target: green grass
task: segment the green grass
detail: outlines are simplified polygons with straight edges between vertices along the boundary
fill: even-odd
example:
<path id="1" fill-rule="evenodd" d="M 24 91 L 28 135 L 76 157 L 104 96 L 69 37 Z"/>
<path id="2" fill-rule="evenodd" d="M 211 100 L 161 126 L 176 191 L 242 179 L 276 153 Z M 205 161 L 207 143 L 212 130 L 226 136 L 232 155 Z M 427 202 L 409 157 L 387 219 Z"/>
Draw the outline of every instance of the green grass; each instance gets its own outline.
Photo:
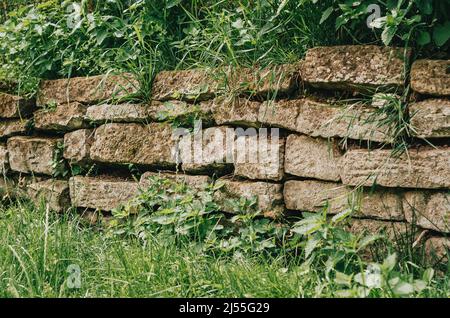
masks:
<path id="1" fill-rule="evenodd" d="M 320 268 L 307 270 L 295 258 L 288 261 L 282 256 L 271 258 L 255 256 L 227 257 L 215 257 L 199 251 L 192 245 L 175 245 L 157 237 L 152 238 L 144 245 L 134 240 L 119 239 L 109 235 L 98 228 L 88 227 L 78 217 L 68 214 L 62 216 L 46 213 L 45 208 L 36 208 L 27 203 L 15 202 L 0 206 L 0 297 L 332 297 L 336 296 L 337 286 L 328 280 Z M 431 286 L 417 296 L 426 297 L 450 297 L 449 277 L 435 276 Z M 72 263 L 81 269 L 81 288 L 69 288 L 67 283 L 72 277 L 68 269 Z M 371 295 L 375 297 L 392 296 L 387 290 L 381 290 Z"/>

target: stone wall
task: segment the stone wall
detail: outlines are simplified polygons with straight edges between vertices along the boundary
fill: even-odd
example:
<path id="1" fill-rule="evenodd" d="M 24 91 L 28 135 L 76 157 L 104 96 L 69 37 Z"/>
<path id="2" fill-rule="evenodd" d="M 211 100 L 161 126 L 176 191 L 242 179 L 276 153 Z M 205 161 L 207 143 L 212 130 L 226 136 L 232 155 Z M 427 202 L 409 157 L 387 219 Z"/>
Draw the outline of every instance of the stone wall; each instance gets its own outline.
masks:
<path id="1" fill-rule="evenodd" d="M 202 69 L 160 72 L 154 80 L 152 91 L 153 100 L 148 103 L 133 103 L 130 97 L 139 94 L 139 83 L 129 74 L 43 81 L 36 102 L 6 93 L 0 93 L 0 159 L 4 177 L 0 184 L 1 194 L 13 196 L 26 195 L 37 201 L 44 197 L 54 211 L 61 212 L 72 206 L 82 210 L 107 212 L 130 199 L 151 182 L 148 176 L 157 173 L 198 188 L 213 181 L 222 183 L 217 199 L 224 212 L 234 213 L 234 209 L 226 203 L 228 198 L 256 197 L 258 208 L 264 216 L 275 218 L 305 212 L 320 212 L 327 209 L 331 215 L 350 208 L 354 210 L 354 218 L 350 228 L 355 231 L 365 230 L 378 232 L 383 228 L 401 228 L 414 223 L 423 231 L 428 231 L 428 243 L 441 250 L 450 243 L 445 237 L 450 231 L 450 81 L 448 60 L 418 60 L 409 65 L 403 49 L 368 46 L 341 46 L 337 47 L 318 47 L 308 51 L 305 58 L 297 63 L 258 69 Z M 392 123 L 393 118 L 402 119 L 410 126 L 408 139 L 411 146 L 407 151 L 395 151 L 397 131 Z M 203 126 L 174 139 L 174 127 L 168 121 L 185 122 L 195 117 L 201 118 Z M 267 139 L 270 150 L 260 152 L 262 138 L 258 139 L 265 128 L 279 128 L 279 137 Z M 258 153 L 256 162 L 237 160 L 241 140 L 249 144 L 248 150 Z M 197 134 L 203 151 L 201 158 L 192 160 Z M 230 140 L 231 148 L 213 138 L 233 131 Z M 128 172 L 130 163 L 144 173 L 138 181 Z M 400 106 L 408 104 L 403 113 Z"/>

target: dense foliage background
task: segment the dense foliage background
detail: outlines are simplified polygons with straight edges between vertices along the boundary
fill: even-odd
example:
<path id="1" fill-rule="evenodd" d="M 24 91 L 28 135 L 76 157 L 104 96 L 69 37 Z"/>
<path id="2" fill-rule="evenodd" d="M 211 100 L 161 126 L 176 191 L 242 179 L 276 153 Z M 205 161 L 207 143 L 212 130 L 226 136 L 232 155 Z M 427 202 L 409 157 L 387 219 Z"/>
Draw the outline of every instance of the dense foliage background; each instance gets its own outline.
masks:
<path id="1" fill-rule="evenodd" d="M 434 55 L 438 51 L 447 52 L 449 47 L 450 27 L 450 0 L 378 0 L 348 1 L 322 0 L 236 0 L 221 1 L 201 0 L 114 0 L 102 1 L 92 0 L 70 1 L 53 0 L 45 1 L 10 0 L 3 2 L 4 13 L 0 15 L 3 22 L 0 26 L 0 77 L 19 78 L 25 91 L 33 91 L 34 78 L 56 78 L 104 73 L 116 69 L 151 73 L 158 69 L 190 68 L 195 66 L 240 65 L 248 65 L 292 62 L 301 58 L 307 49 L 313 46 L 354 43 L 373 43 L 389 45 L 405 45 L 418 48 L 418 54 Z"/>

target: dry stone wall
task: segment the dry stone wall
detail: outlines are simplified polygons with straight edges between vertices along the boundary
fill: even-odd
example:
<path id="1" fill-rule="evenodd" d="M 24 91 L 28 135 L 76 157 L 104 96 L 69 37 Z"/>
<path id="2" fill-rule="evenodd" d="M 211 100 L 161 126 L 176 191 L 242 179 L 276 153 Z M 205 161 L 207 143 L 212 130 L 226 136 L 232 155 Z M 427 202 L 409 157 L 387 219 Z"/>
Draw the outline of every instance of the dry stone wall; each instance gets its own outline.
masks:
<path id="1" fill-rule="evenodd" d="M 139 96 L 139 85 L 131 74 L 123 74 L 43 81 L 36 101 L 0 92 L 0 168 L 4 176 L 0 183 L 1 195 L 27 196 L 38 202 L 44 199 L 52 210 L 63 213 L 71 206 L 89 213 L 95 211 L 108 212 L 125 203 L 153 182 L 151 176 L 159 175 L 200 189 L 213 182 L 221 185 L 215 199 L 224 212 L 236 213 L 229 199 L 256 198 L 257 208 L 264 216 L 274 218 L 305 212 L 335 214 L 351 209 L 354 217 L 348 228 L 357 233 L 362 231 L 377 232 L 386 227 L 389 233 L 416 224 L 420 232 L 428 231 L 426 246 L 442 252 L 450 244 L 445 234 L 450 232 L 450 60 L 418 60 L 409 65 L 409 50 L 367 46 L 316 47 L 308 51 L 304 60 L 294 64 L 255 69 L 200 69 L 160 72 L 153 81 L 152 100 L 147 103 L 132 103 L 130 97 Z M 394 152 L 396 133 L 393 117 L 405 118 L 409 125 L 409 149 Z M 183 122 L 193 118 L 202 118 L 202 125 L 189 129 L 174 127 L 173 122 Z M 138 179 L 129 172 L 129 165 L 137 166 L 143 174 Z M 392 113 L 392 109 L 400 109 L 401 103 L 408 103 L 403 113 Z M 273 128 L 279 129 L 277 135 L 272 135 Z"/>

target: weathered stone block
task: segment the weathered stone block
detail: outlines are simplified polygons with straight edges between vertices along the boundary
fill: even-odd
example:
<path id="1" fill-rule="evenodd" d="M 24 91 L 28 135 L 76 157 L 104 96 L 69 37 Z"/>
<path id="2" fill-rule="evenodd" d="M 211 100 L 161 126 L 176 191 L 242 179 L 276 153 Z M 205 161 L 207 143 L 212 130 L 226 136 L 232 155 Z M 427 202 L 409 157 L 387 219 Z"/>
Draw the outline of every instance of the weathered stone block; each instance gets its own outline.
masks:
<path id="1" fill-rule="evenodd" d="M 7 147 L 5 144 L 0 144 L 0 174 L 2 175 L 6 174 L 9 170 L 9 157 Z"/>
<path id="2" fill-rule="evenodd" d="M 439 96 L 440 95 L 450 95 L 450 77 L 448 71 L 450 64 L 450 60 L 418 60 L 413 63 L 410 76 L 411 78 L 411 85 L 412 89 L 419 93 Z"/>
<path id="3" fill-rule="evenodd" d="M 86 114 L 87 106 L 86 106 L 76 102 L 68 104 L 63 104 L 58 106 L 53 110 L 41 110 L 34 113 L 35 128 L 39 130 L 62 131 L 70 131 L 78 129 L 85 128 L 88 126 L 85 115 Z"/>
<path id="4" fill-rule="evenodd" d="M 450 100 L 446 99 L 429 99 L 424 101 L 411 104 L 409 107 L 411 118 L 411 124 L 415 131 L 414 133 L 417 137 L 424 138 L 433 138 L 450 137 Z"/>
<path id="5" fill-rule="evenodd" d="M 197 130 L 193 133 L 188 133 L 181 137 L 177 151 L 177 162 L 182 163 L 182 170 L 193 173 L 201 173 L 210 171 L 221 172 L 231 168 L 234 161 L 233 156 L 235 148 L 234 147 L 235 133 L 234 129 L 226 126 L 213 127 L 202 130 Z"/>
<path id="6" fill-rule="evenodd" d="M 33 100 L 28 100 L 19 96 L 12 95 L 0 92 L 0 118 L 20 118 L 25 117 L 32 113 L 34 109 L 34 104 L 35 104 Z"/>
<path id="7" fill-rule="evenodd" d="M 330 214 L 336 214 L 348 209 L 353 209 L 353 216 L 358 217 L 366 217 L 384 220 L 403 220 L 405 219 L 402 207 L 402 201 L 401 196 L 393 192 L 384 190 L 372 191 L 368 189 L 356 189 L 337 183 L 307 180 L 308 181 L 298 181 L 292 180 L 286 182 L 284 188 L 284 198 L 287 209 L 308 212 L 322 212 L 326 207 Z"/>
<path id="8" fill-rule="evenodd" d="M 374 220 L 356 219 L 352 219 L 346 227 L 346 230 L 356 235 L 366 235 L 383 234 L 390 239 L 395 243 L 399 241 L 399 238 L 405 235 L 410 235 L 409 231 L 409 227 L 406 223 L 400 222 L 394 222 Z"/>
<path id="9" fill-rule="evenodd" d="M 327 103 L 315 101 L 308 98 L 293 100 L 285 100 L 277 102 L 264 102 L 261 108 L 258 119 L 261 123 L 278 127 L 316 137 L 331 138 L 336 137 L 366 140 L 377 142 L 391 142 L 390 127 L 385 125 L 380 125 L 380 121 L 385 119 L 385 115 L 375 112 L 375 109 L 361 104 L 347 105 L 334 105 Z"/>
<path id="10" fill-rule="evenodd" d="M 43 81 L 38 94 L 37 103 L 40 106 L 48 105 L 53 103 L 60 104 L 65 104 L 75 102 L 86 104 L 90 104 L 101 101 L 112 99 L 119 99 L 128 95 L 137 93 L 139 89 L 139 83 L 135 80 L 131 74 L 123 74 L 119 75 L 104 75 L 88 77 L 79 77 L 68 79 L 51 80 Z"/>
<path id="11" fill-rule="evenodd" d="M 90 161 L 90 152 L 91 146 L 94 140 L 94 129 L 81 129 L 76 131 L 65 134 L 64 139 L 64 151 L 63 156 L 72 164 L 79 164 L 86 163 Z"/>
<path id="12" fill-rule="evenodd" d="M 109 177 L 86 177 L 76 176 L 69 179 L 70 195 L 71 201 L 73 206 L 78 207 L 95 209 L 105 211 L 110 211 L 126 203 L 134 197 L 139 194 L 139 186 L 137 182 L 128 181 Z"/>
<path id="13" fill-rule="evenodd" d="M 404 83 L 404 74 L 405 62 L 403 57 L 404 53 L 404 49 L 369 45 L 352 45 L 349 46 L 316 47 L 308 50 L 301 69 L 301 77 L 303 81 L 315 87 L 329 89 L 341 89 L 355 91 L 364 91 L 368 89 L 386 89 L 403 87 Z"/>
<path id="14" fill-rule="evenodd" d="M 86 116 L 91 122 L 100 123 L 127 123 L 153 121 L 163 121 L 169 119 L 180 118 L 190 116 L 199 116 L 204 120 L 211 120 L 211 103 L 203 103 L 195 105 L 186 103 L 186 102 L 174 100 L 165 102 L 153 101 L 149 104 L 130 104 L 128 103 L 115 105 L 105 104 L 90 106 L 87 111 Z"/>
<path id="15" fill-rule="evenodd" d="M 27 186 L 27 191 L 28 195 L 36 204 L 40 204 L 43 200 L 48 206 L 50 210 L 60 213 L 65 212 L 70 206 L 69 185 L 67 181 L 61 180 L 50 179 L 50 180 L 43 181 L 35 183 L 32 183 Z"/>
<path id="16" fill-rule="evenodd" d="M 439 148 L 437 149 L 425 147 L 427 148 L 412 149 L 400 156 L 392 157 L 392 150 L 385 149 L 381 149 L 369 151 L 364 149 L 350 150 L 344 156 L 342 161 L 341 178 L 344 184 L 351 185 L 359 185 L 370 186 L 375 183 L 382 186 L 389 187 L 430 188 L 450 188 L 450 148 Z"/>
<path id="17" fill-rule="evenodd" d="M 235 168 L 234 175 L 256 180 L 269 180 L 278 181 L 282 180 L 284 173 L 285 139 L 278 137 L 274 137 L 266 134 L 264 135 L 260 134 L 253 136 L 241 136 L 237 137 L 236 142 L 237 153 L 235 156 Z M 240 154 L 239 150 L 242 150 L 245 149 L 246 153 L 244 154 Z M 245 148 L 241 146 L 245 144 Z"/>
<path id="18" fill-rule="evenodd" d="M 261 104 L 260 102 L 253 101 L 243 98 L 238 98 L 218 97 L 211 102 L 214 104 L 214 114 L 213 116 L 216 123 L 220 125 L 227 124 L 250 126 L 254 127 L 258 126 L 258 115 Z"/>
<path id="19" fill-rule="evenodd" d="M 53 161 L 57 154 L 58 148 L 58 144 L 63 142 L 63 139 L 53 138 L 21 137 L 13 137 L 7 140 L 7 146 L 9 157 L 11 170 L 26 173 L 33 173 L 51 175 L 54 173 Z"/>
<path id="20" fill-rule="evenodd" d="M 288 136 L 286 144 L 286 153 L 285 172 L 297 176 L 309 178 L 314 178 L 323 180 L 336 181 L 340 181 L 339 166 L 339 161 L 342 155 L 337 142 L 333 140 L 328 141 L 328 140 L 317 138 L 313 138 L 308 136 L 292 134 Z"/>
<path id="21" fill-rule="evenodd" d="M 7 138 L 13 136 L 26 134 L 27 132 L 27 128 L 29 124 L 29 120 L 13 119 L 12 120 L 8 120 L 0 121 L 0 138 Z"/>
<path id="22" fill-rule="evenodd" d="M 415 191 L 405 193 L 403 205 L 408 222 L 414 223 L 423 228 L 443 232 L 450 232 L 450 192 L 437 192 Z"/>
<path id="23" fill-rule="evenodd" d="M 105 104 L 95 105 L 88 107 L 86 114 L 87 119 L 92 122 L 100 123 L 129 122 L 142 122 L 151 118 L 150 109 L 149 111 L 150 105 L 142 104 L 132 104 L 127 103 L 115 105 Z"/>
<path id="24" fill-rule="evenodd" d="M 243 198 L 249 200 L 257 200 L 253 208 L 255 210 L 267 217 L 274 218 L 280 217 L 284 210 L 282 190 L 282 185 L 278 184 L 263 182 L 237 181 L 223 179 L 219 179 L 216 183 L 216 187 L 220 187 L 215 196 L 216 201 L 224 212 L 233 213 L 251 212 L 249 211 L 239 211 L 239 206 L 237 203 Z"/>
<path id="25" fill-rule="evenodd" d="M 163 71 L 157 74 L 154 80 L 152 88 L 152 98 L 160 101 L 175 100 L 200 101 L 210 99 L 216 96 L 221 89 L 220 81 L 217 77 L 217 70 L 201 69 L 194 69 L 192 70 L 170 71 Z"/>
<path id="26" fill-rule="evenodd" d="M 299 75 L 299 65 L 295 64 L 285 64 L 281 65 L 276 65 L 267 67 L 262 69 L 258 68 L 230 68 L 227 72 L 227 90 L 234 92 L 240 92 L 258 96 L 271 98 L 276 96 L 288 94 L 298 87 Z"/>
<path id="27" fill-rule="evenodd" d="M 141 189 L 149 188 L 153 183 L 154 178 L 166 179 L 176 183 L 184 184 L 189 187 L 196 190 L 204 190 L 212 181 L 210 177 L 206 176 L 196 175 L 196 176 L 181 174 L 166 172 L 159 172 L 161 173 L 153 172 L 145 172 L 141 177 L 139 185 Z"/>
<path id="28" fill-rule="evenodd" d="M 177 161 L 174 155 L 175 151 L 176 141 L 172 136 L 172 126 L 165 124 L 152 123 L 148 125 L 134 124 L 126 124 L 114 123 L 100 126 L 95 130 L 94 141 L 90 150 L 91 159 L 98 162 L 114 164 L 127 164 L 129 163 L 141 165 L 164 166 L 175 166 Z"/>

